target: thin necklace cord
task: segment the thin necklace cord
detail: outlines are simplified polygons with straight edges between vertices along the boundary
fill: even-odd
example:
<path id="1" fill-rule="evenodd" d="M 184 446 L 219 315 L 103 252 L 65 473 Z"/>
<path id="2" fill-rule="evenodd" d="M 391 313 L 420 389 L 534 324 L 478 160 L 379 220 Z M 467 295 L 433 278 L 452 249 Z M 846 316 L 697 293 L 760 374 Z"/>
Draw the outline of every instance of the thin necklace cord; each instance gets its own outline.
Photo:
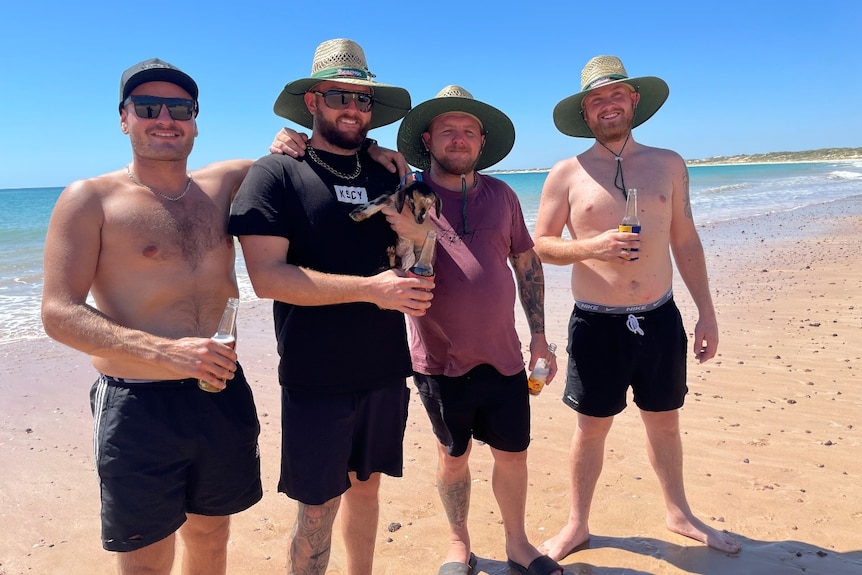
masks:
<path id="1" fill-rule="evenodd" d="M 622 191 L 624 198 L 627 199 L 627 189 L 625 185 L 622 167 L 622 154 L 630 138 L 631 132 L 629 132 L 623 145 L 618 153 L 615 152 L 599 140 L 596 140 L 599 144 L 615 156 L 617 164 L 616 172 L 614 180 L 614 187 Z"/>

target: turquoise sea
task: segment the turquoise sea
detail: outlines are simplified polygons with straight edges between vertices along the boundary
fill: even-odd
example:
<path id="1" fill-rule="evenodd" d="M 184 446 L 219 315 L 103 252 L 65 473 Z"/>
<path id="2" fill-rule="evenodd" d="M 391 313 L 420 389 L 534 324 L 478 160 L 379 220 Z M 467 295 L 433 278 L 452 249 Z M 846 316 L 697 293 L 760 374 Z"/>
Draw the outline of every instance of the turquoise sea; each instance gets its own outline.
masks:
<path id="1" fill-rule="evenodd" d="M 841 199 L 862 194 L 862 161 L 749 165 L 699 166 L 690 167 L 692 208 L 697 224 L 703 224 L 774 213 Z M 40 314 L 44 239 L 52 208 L 63 188 L 29 188 L 25 189 L 0 189 L 0 244 L 4 253 L 0 263 L 0 313 L 4 319 L 0 326 L 0 343 L 46 337 L 41 327 Z M 508 182 L 518 194 L 526 220 L 531 229 L 535 221 L 542 186 L 547 175 L 545 170 L 491 174 Z M 242 298 L 254 298 L 242 260 L 238 257 L 237 268 Z"/>

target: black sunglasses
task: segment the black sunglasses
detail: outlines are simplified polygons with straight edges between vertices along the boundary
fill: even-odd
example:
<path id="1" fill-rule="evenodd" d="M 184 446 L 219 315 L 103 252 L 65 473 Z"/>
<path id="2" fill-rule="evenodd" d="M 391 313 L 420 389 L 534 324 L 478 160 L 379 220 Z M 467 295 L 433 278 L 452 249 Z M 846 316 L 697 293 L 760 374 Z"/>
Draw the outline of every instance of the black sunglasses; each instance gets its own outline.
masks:
<path id="1" fill-rule="evenodd" d="M 123 103 L 123 108 L 130 103 L 134 104 L 134 109 L 137 116 L 143 119 L 153 119 L 159 117 L 163 105 L 167 106 L 170 117 L 175 120 L 182 121 L 190 120 L 197 112 L 197 103 L 191 99 L 177 98 L 168 98 L 145 95 L 130 95 Z"/>
<path id="2" fill-rule="evenodd" d="M 374 99 L 371 94 L 339 90 L 329 90 L 325 92 L 316 91 L 312 90 L 312 93 L 322 96 L 325 103 L 329 108 L 339 110 L 348 108 L 351 101 L 355 101 L 357 110 L 361 112 L 370 112 L 374 103 Z"/>

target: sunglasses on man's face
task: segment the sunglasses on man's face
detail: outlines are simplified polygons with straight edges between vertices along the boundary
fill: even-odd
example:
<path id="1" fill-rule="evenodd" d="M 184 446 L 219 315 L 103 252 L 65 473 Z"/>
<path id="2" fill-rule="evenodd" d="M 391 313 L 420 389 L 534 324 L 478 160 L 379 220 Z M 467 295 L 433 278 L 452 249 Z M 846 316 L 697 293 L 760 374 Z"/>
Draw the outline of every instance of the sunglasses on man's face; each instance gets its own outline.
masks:
<path id="1" fill-rule="evenodd" d="M 370 112 L 374 103 L 374 99 L 371 94 L 338 90 L 330 90 L 323 92 L 313 90 L 312 93 L 323 97 L 324 102 L 329 108 L 337 110 L 347 109 L 351 101 L 355 101 L 358 112 Z"/>
<path id="2" fill-rule="evenodd" d="M 170 117 L 175 120 L 180 121 L 186 121 L 192 119 L 196 111 L 196 102 L 190 99 L 178 98 L 168 98 L 144 95 L 131 95 L 123 103 L 123 108 L 130 103 L 134 105 L 135 114 L 140 118 L 145 119 L 153 119 L 159 117 L 163 104 L 167 107 Z"/>

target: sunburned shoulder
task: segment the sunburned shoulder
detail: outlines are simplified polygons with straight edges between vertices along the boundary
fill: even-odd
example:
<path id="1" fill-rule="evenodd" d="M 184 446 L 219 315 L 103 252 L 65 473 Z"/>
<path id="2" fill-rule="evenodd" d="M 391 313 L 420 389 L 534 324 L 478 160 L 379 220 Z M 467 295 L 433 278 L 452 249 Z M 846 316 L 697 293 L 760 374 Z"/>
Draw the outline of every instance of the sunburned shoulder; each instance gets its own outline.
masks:
<path id="1" fill-rule="evenodd" d="M 80 179 L 71 183 L 65 188 L 61 194 L 61 198 L 68 201 L 72 199 L 79 200 L 87 198 L 96 198 L 109 193 L 117 188 L 119 183 L 126 177 L 122 169 L 112 172 L 89 178 Z"/>
<path id="2" fill-rule="evenodd" d="M 563 177 L 576 172 L 582 169 L 581 158 L 583 154 L 571 157 L 561 160 L 554 164 L 549 172 L 549 177 Z"/>
<path id="3" fill-rule="evenodd" d="M 678 153 L 673 150 L 655 147 L 641 146 L 642 152 L 643 153 L 662 161 L 669 162 L 676 162 L 684 164 L 684 160 Z"/>

